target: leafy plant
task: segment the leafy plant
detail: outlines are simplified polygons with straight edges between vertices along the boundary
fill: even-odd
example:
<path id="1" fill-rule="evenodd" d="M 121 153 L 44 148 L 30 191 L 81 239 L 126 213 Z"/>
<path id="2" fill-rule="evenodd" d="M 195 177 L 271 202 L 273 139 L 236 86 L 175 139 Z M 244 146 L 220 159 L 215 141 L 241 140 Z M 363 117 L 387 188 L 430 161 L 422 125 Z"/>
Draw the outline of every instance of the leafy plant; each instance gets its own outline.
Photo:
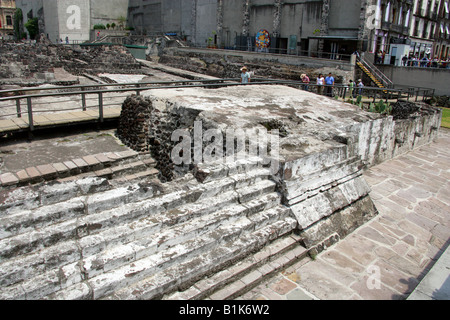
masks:
<path id="1" fill-rule="evenodd" d="M 25 25 L 26 29 L 27 29 L 31 39 L 35 39 L 36 37 L 39 33 L 39 27 L 38 18 L 33 18 L 29 20 L 28 21 Z"/>
<path id="2" fill-rule="evenodd" d="M 106 28 L 106 26 L 102 24 L 98 24 L 94 25 L 93 29 L 96 30 L 105 30 Z"/>
<path id="3" fill-rule="evenodd" d="M 362 96 L 361 95 L 357 97 L 356 101 L 352 99 L 354 98 L 352 96 L 347 102 L 357 106 L 361 108 L 362 110 L 363 108 Z"/>
<path id="4" fill-rule="evenodd" d="M 21 39 L 24 38 L 23 35 L 24 34 L 23 29 L 23 13 L 21 9 L 19 8 L 17 8 L 14 15 L 14 31 L 17 39 Z"/>
<path id="5" fill-rule="evenodd" d="M 123 16 L 121 16 L 117 19 L 119 22 L 119 27 L 123 29 L 124 28 L 125 28 L 127 20 L 127 18 Z"/>
<path id="6" fill-rule="evenodd" d="M 386 103 L 382 100 L 381 100 L 376 104 L 372 103 L 370 107 L 370 112 L 375 112 L 377 113 L 390 115 L 392 112 L 392 105 L 391 107 L 390 103 Z"/>

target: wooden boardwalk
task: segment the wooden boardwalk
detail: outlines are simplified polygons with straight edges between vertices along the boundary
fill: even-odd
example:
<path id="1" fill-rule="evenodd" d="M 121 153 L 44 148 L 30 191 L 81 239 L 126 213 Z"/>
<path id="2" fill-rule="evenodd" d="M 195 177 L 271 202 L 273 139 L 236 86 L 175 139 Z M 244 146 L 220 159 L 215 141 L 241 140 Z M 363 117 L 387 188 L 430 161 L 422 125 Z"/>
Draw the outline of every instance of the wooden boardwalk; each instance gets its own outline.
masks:
<path id="1" fill-rule="evenodd" d="M 78 124 L 87 123 L 96 123 L 101 122 L 99 112 L 98 110 L 89 110 L 85 111 L 77 111 L 49 114 L 35 115 L 33 118 L 33 124 L 34 130 L 41 129 L 45 129 L 54 127 Z M 0 120 L 0 135 L 30 131 L 30 125 L 28 117 L 26 115 L 25 117 Z M 105 108 L 103 112 L 103 120 L 106 121 L 114 120 L 119 118 L 122 108 L 120 107 Z"/>

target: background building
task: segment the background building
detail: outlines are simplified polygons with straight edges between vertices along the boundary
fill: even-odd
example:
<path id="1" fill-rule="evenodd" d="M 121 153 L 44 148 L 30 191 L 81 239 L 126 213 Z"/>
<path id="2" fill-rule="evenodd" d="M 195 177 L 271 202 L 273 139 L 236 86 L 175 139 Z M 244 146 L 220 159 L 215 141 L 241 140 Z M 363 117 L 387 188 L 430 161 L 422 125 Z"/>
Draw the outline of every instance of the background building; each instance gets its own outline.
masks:
<path id="1" fill-rule="evenodd" d="M 434 34 L 433 57 L 437 57 L 439 59 L 445 60 L 450 58 L 450 54 L 449 50 L 450 46 L 450 0 L 444 0 L 446 1 L 441 0 L 439 9 L 437 11 L 437 21 L 436 26 L 434 30 Z"/>
<path id="2" fill-rule="evenodd" d="M 436 34 L 439 28 L 438 19 L 438 14 L 441 1 L 439 0 L 414 0 L 414 9 L 411 24 L 410 34 L 411 40 L 411 54 L 420 58 L 429 57 L 433 54 L 433 47 Z"/>
<path id="3" fill-rule="evenodd" d="M 38 17 L 39 21 L 39 31 L 47 36 L 49 40 L 55 43 L 68 38 L 70 42 L 82 42 L 92 40 L 94 36 L 93 28 L 97 24 L 101 24 L 105 25 L 114 23 L 119 26 L 128 15 L 129 0 L 109 0 L 107 1 L 99 0 L 17 0 L 17 7 L 23 10 L 24 24 L 30 19 Z"/>
<path id="4" fill-rule="evenodd" d="M 14 37 L 14 18 L 16 7 L 15 0 L 0 0 L 0 39 L 9 39 Z"/>

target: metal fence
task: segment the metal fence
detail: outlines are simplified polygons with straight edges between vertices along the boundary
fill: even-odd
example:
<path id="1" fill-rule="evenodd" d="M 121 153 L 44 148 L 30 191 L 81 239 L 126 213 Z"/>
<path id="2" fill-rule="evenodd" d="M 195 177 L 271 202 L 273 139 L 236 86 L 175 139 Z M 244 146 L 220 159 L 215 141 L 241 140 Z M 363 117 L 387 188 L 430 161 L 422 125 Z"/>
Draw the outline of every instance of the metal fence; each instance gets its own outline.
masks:
<path id="1" fill-rule="evenodd" d="M 142 91 L 181 88 L 192 88 L 196 87 L 213 88 L 244 85 L 236 77 L 231 79 L 174 81 L 118 84 L 108 84 L 65 86 L 38 88 L 26 88 L 0 91 L 0 115 L 0 119 L 21 118 L 25 116 L 28 120 L 28 130 L 35 131 L 34 115 L 38 114 L 47 113 L 51 114 L 77 110 L 78 111 L 97 110 L 99 123 L 104 122 L 104 109 L 113 106 L 120 106 L 130 93 L 140 95 Z M 365 88 L 356 88 L 352 90 L 347 86 L 343 85 L 327 86 L 321 86 L 314 84 L 305 84 L 298 81 L 257 78 L 250 83 L 245 85 L 284 85 L 346 101 L 359 95 L 364 96 L 364 102 L 369 104 L 372 98 L 373 102 L 380 100 L 392 101 L 405 100 L 423 100 L 434 95 L 434 89 L 418 88 L 395 89 Z M 55 98 L 57 106 L 67 101 L 70 106 L 66 108 L 57 107 L 51 108 L 48 102 L 38 100 L 43 98 Z"/>

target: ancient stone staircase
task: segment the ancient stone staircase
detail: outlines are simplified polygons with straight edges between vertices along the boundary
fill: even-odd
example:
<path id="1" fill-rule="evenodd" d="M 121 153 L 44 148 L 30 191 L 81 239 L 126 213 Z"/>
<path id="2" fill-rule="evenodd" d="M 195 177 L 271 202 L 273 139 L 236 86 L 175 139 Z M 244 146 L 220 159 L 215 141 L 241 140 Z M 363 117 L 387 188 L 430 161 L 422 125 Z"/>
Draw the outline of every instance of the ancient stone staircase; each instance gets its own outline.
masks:
<path id="1" fill-rule="evenodd" d="M 57 182 L 66 182 L 73 181 L 88 177 L 96 177 L 108 179 L 114 184 L 120 184 L 124 181 L 131 181 L 139 179 L 157 179 L 159 171 L 155 169 L 156 163 L 149 153 L 139 153 L 131 150 L 119 152 L 112 152 L 90 155 L 57 163 L 46 164 L 28 168 L 15 172 L 9 172 L 0 174 L 0 183 L 3 190 L 10 190 L 19 187 L 29 185 L 39 185 L 44 183 Z"/>
<path id="2" fill-rule="evenodd" d="M 124 184 L 119 188 L 104 178 L 92 177 L 44 186 L 18 188 L 3 196 L 0 206 L 0 299 L 157 299 L 188 288 L 209 275 L 217 273 L 254 254 L 252 261 L 256 267 L 288 249 L 297 251 L 291 254 L 294 260 L 305 255 L 305 251 L 291 234 L 297 225 L 289 209 L 281 205 L 275 182 L 269 179 L 270 171 L 253 160 L 227 165 L 217 165 L 202 169 L 202 184 L 190 174 L 179 180 L 164 184 L 151 181 Z M 245 273 L 239 272 L 214 288 L 218 290 Z M 256 253 L 268 245 L 287 249 L 267 250 L 271 254 Z M 214 290 L 206 290 L 197 297 L 213 294 Z"/>

